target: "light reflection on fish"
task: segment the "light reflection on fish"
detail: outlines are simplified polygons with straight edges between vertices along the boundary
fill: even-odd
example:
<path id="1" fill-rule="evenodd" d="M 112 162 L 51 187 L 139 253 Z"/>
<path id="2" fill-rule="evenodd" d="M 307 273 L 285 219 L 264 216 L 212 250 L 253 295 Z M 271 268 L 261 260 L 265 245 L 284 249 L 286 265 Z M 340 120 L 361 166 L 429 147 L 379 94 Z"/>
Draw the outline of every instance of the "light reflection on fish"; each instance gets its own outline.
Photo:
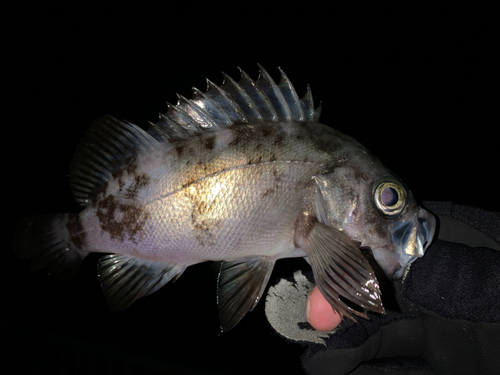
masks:
<path id="1" fill-rule="evenodd" d="M 238 83 L 226 75 L 221 88 L 209 81 L 206 93 L 195 89 L 191 101 L 179 95 L 179 102 L 146 131 L 128 122 L 105 117 L 91 127 L 78 147 L 71 165 L 70 182 L 75 199 L 86 208 L 78 214 L 41 215 L 26 219 L 19 224 L 14 243 L 20 258 L 32 258 L 33 269 L 45 268 L 65 279 L 74 273 L 85 256 L 92 252 L 113 253 L 100 258 L 98 275 L 110 309 L 121 310 L 181 275 L 187 266 L 206 261 L 223 261 L 218 279 L 219 319 L 224 332 L 232 328 L 260 301 L 276 259 L 308 256 L 319 289 L 335 310 L 354 320 L 354 314 L 365 318 L 367 311 L 384 312 L 375 273 L 360 252 L 361 247 L 372 249 L 374 258 L 389 277 L 400 278 L 408 264 L 423 255 L 434 234 L 435 218 L 417 204 L 403 183 L 355 140 L 319 122 L 320 109 L 315 109 L 310 89 L 301 100 L 283 71 L 278 85 L 260 65 L 260 77 L 254 82 L 244 71 Z M 352 309 L 341 299 L 347 299 L 361 308 Z"/>

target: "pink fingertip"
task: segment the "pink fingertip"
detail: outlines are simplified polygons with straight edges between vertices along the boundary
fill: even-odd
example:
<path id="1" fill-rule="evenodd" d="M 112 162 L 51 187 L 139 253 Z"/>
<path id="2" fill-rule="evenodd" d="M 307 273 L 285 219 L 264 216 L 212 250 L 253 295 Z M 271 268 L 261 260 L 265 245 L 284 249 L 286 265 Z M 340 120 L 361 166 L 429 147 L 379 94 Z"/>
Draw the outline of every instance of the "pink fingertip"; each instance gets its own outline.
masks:
<path id="1" fill-rule="evenodd" d="M 337 327 L 342 322 L 342 316 L 336 313 L 331 306 L 322 295 L 318 288 L 314 287 L 308 298 L 306 310 L 306 317 L 311 326 L 317 330 L 322 331 L 330 331 Z"/>

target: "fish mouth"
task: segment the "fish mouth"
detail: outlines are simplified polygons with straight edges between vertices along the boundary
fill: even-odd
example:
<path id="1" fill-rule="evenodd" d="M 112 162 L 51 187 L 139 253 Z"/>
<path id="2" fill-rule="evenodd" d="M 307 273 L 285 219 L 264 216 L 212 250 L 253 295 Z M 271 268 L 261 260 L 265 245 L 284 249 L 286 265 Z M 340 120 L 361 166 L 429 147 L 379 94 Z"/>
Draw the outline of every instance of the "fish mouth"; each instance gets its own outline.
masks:
<path id="1" fill-rule="evenodd" d="M 397 280 L 407 273 L 411 264 L 417 259 L 423 256 L 430 245 L 435 234 L 436 220 L 434 216 L 423 208 L 419 208 L 417 213 L 412 220 L 399 222 L 395 225 L 392 237 L 393 242 L 396 252 L 399 256 L 400 260 L 400 267 L 394 270 L 393 274 L 389 275 L 393 280 Z"/>
<path id="2" fill-rule="evenodd" d="M 434 236 L 436 224 L 436 220 L 434 216 L 424 209 L 419 207 L 417 212 L 408 218 L 395 222 L 391 228 L 392 236 L 392 250 L 385 249 L 373 249 L 373 254 L 375 259 L 389 279 L 396 280 L 404 276 L 407 272 L 411 264 L 417 259 L 423 256 L 430 245 Z"/>

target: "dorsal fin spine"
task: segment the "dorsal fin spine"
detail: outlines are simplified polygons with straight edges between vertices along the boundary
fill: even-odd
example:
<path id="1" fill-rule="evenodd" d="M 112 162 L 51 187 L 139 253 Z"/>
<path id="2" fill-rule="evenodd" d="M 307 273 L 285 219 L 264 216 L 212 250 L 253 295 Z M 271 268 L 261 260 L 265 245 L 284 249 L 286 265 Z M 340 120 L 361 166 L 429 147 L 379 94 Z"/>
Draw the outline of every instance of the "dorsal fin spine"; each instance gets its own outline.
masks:
<path id="1" fill-rule="evenodd" d="M 292 121 L 292 114 L 284 97 L 281 91 L 274 81 L 264 68 L 259 64 L 260 75 L 257 80 L 257 83 L 268 97 L 271 103 L 276 110 L 276 112 L 280 121 Z"/>
<path id="2" fill-rule="evenodd" d="M 302 97 L 300 101 L 305 118 L 305 121 L 309 121 L 310 122 L 314 121 L 314 104 L 313 99 L 312 92 L 309 85 L 307 85 L 307 90 L 303 97 Z"/>
<path id="3" fill-rule="evenodd" d="M 217 124 L 209 114 L 200 107 L 194 102 L 190 100 L 179 94 L 177 94 L 179 98 L 178 106 L 183 109 L 184 109 L 187 114 L 197 123 L 198 123 L 200 128 L 209 128 L 217 126 Z"/>
<path id="4" fill-rule="evenodd" d="M 167 133 L 165 129 L 150 121 L 148 121 L 149 126 L 148 131 L 154 138 L 161 142 L 168 141 L 174 137 L 171 136 Z M 158 117 L 161 118 L 161 116 Z"/>
<path id="5" fill-rule="evenodd" d="M 149 128 L 147 132 L 160 141 L 180 139 L 184 139 L 201 131 L 218 127 L 224 127 L 239 123 L 259 122 L 263 121 L 272 122 L 280 121 L 285 122 L 297 121 L 302 122 L 311 122 L 318 121 L 321 110 L 321 105 L 315 109 L 312 95 L 309 85 L 304 96 L 299 98 L 295 89 L 286 74 L 279 67 L 280 75 L 280 80 L 278 85 L 259 63 L 259 77 L 255 82 L 240 67 L 241 79 L 237 82 L 223 72 L 223 82 L 220 87 L 208 79 L 205 93 L 193 87 L 194 94 L 191 100 L 179 95 L 178 105 L 168 104 L 168 110 L 155 125 Z"/>
<path id="6" fill-rule="evenodd" d="M 207 79 L 208 88 L 205 94 L 211 98 L 211 94 L 214 94 L 213 100 L 215 101 L 215 96 L 222 98 L 220 101 L 217 101 L 221 107 L 230 117 L 233 123 L 238 122 L 247 123 L 248 121 L 244 115 L 243 111 L 239 107 L 234 101 L 229 98 L 225 91 L 221 89 L 218 85 Z"/>
<path id="7" fill-rule="evenodd" d="M 300 100 L 293 86 L 281 67 L 278 67 L 281 75 L 280 80 L 278 86 L 283 95 L 283 96 L 287 103 L 293 118 L 299 121 L 304 121 L 304 116 L 300 102 Z"/>
<path id="8" fill-rule="evenodd" d="M 197 103 L 198 100 L 204 103 L 205 105 L 206 112 L 210 114 L 214 120 L 218 123 L 222 122 L 222 125 L 231 125 L 232 122 L 228 114 L 215 102 L 204 93 L 197 89 L 198 88 L 193 87 L 194 95 L 193 101 Z M 200 97 L 200 99 L 197 98 Z"/>
<path id="9" fill-rule="evenodd" d="M 232 100 L 244 114 L 248 121 L 262 121 L 261 115 L 258 111 L 256 104 L 254 102 L 248 95 L 231 77 L 224 73 L 223 72 L 224 83 L 221 88 L 225 91 Z"/>
<path id="10" fill-rule="evenodd" d="M 167 102 L 167 105 L 169 109 L 165 115 L 171 118 L 182 127 L 189 133 L 193 133 L 199 129 L 198 123 L 185 111 L 178 105 L 173 105 Z"/>
<path id="11" fill-rule="evenodd" d="M 159 118 L 166 122 L 170 125 L 173 126 L 177 126 L 182 128 L 175 120 L 170 117 L 165 115 L 166 114 L 159 113 Z"/>
<path id="12" fill-rule="evenodd" d="M 176 105 L 169 103 L 171 102 L 166 102 L 168 110 L 167 111 L 164 115 L 164 117 L 169 119 L 173 121 L 176 124 L 182 127 L 182 123 L 186 121 L 185 120 L 179 110 L 176 106 Z"/>
<path id="13" fill-rule="evenodd" d="M 189 135 L 188 131 L 170 116 L 168 116 L 165 114 L 159 113 L 160 121 L 156 124 L 159 126 L 173 139 L 181 139 L 185 138 Z"/>
<path id="14" fill-rule="evenodd" d="M 241 75 L 241 79 L 239 85 L 252 97 L 254 102 L 258 107 L 262 118 L 266 118 L 272 121 L 278 121 L 278 117 L 274 109 L 269 100 L 262 90 L 248 75 L 245 71 L 238 67 Z"/>

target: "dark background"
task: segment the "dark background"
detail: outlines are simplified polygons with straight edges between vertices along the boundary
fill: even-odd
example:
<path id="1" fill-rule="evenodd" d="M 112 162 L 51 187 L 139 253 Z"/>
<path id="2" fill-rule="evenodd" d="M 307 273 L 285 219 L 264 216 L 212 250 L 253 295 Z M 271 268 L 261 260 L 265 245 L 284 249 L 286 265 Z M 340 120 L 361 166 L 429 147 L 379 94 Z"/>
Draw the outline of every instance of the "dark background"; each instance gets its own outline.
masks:
<path id="1" fill-rule="evenodd" d="M 276 373 L 301 374 L 301 346 L 287 343 L 275 334 L 265 319 L 263 302 L 232 331 L 219 337 L 215 291 L 215 274 L 209 264 L 191 266 L 177 282 L 140 301 L 121 314 L 107 312 L 95 271 L 98 256 L 88 256 L 77 276 L 64 284 L 28 270 L 26 263 L 15 258 L 10 243 L 16 222 L 25 216 L 51 212 L 78 212 L 67 185 L 68 166 L 73 152 L 86 127 L 100 115 L 109 114 L 145 127 L 167 108 L 165 101 L 176 103 L 176 92 L 190 98 L 192 85 L 204 90 L 206 77 L 218 84 L 222 83 L 221 70 L 238 79 L 238 65 L 256 79 L 260 62 L 276 80 L 280 79 L 276 66 L 282 66 L 301 96 L 310 83 L 316 102 L 323 102 L 322 122 L 355 137 L 401 177 L 419 200 L 449 201 L 500 211 L 499 152 L 500 87 L 498 13 L 486 2 L 447 1 L 385 2 L 375 5 L 368 1 L 332 2 L 235 3 L 194 2 L 176 3 L 164 1 L 148 8 L 129 2 L 97 6 L 42 7 L 27 3 L 0 13 L 2 30 L 3 120 L 4 137 L 3 150 L 4 220 L 7 224 L 3 259 L 2 338 L 11 350 L 2 352 L 7 373 L 180 373 Z M 303 266 L 300 260 L 281 260 L 271 279 L 271 283 Z"/>

